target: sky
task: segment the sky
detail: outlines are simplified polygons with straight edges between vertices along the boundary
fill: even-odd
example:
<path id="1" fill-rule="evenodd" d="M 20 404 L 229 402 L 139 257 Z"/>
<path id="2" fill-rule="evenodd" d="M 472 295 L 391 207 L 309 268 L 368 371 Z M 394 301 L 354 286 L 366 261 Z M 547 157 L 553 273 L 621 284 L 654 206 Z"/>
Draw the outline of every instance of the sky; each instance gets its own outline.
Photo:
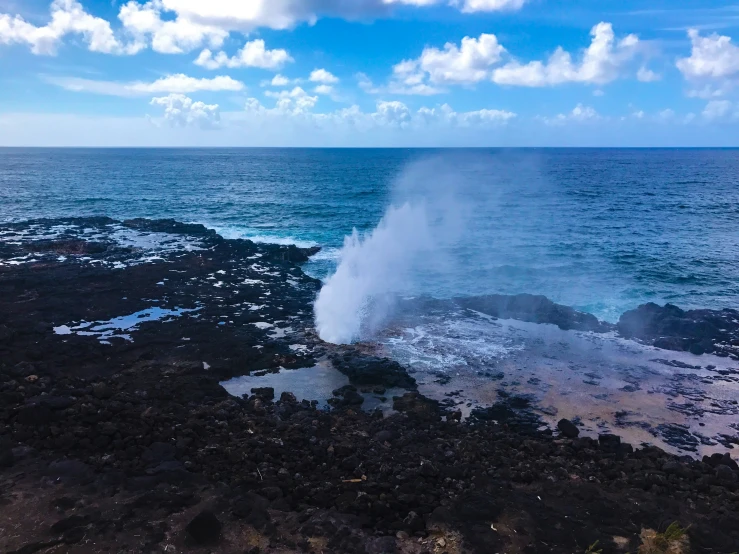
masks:
<path id="1" fill-rule="evenodd" d="M 52 0 L 0 0 L 0 146 L 344 146 L 348 147 L 473 146 L 739 146 L 739 43 L 739 3 L 713 0 Z"/>

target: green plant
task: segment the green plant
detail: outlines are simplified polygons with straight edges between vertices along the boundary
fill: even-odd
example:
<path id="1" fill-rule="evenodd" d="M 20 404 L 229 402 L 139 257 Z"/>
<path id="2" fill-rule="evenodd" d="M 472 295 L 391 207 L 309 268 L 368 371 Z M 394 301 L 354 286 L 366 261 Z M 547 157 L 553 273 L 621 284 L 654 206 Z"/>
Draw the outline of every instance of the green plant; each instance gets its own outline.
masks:
<path id="1" fill-rule="evenodd" d="M 670 547 L 670 543 L 681 541 L 687 532 L 687 528 L 682 528 L 678 522 L 672 522 L 663 533 L 659 533 L 655 538 L 655 543 L 658 548 L 666 549 Z"/>
<path id="2" fill-rule="evenodd" d="M 596 540 L 595 543 L 591 544 L 585 552 L 585 554 L 602 554 L 602 549 L 597 549 L 599 542 L 600 541 Z"/>
<path id="3" fill-rule="evenodd" d="M 642 544 L 638 550 L 638 554 L 686 554 L 689 550 L 689 542 L 687 534 L 687 529 L 680 526 L 678 522 L 673 522 L 663 532 L 659 533 L 650 529 L 643 529 L 641 534 Z"/>

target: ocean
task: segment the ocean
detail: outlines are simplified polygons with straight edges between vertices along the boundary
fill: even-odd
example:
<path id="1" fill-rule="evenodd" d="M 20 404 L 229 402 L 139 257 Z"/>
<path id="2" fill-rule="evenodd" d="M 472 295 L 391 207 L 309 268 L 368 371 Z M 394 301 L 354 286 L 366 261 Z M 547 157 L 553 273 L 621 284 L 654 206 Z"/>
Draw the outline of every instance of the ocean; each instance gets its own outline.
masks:
<path id="1" fill-rule="evenodd" d="M 413 374 L 423 395 L 455 405 L 465 415 L 515 393 L 530 401 L 543 421 L 554 426 L 560 417 L 574 419 L 592 436 L 613 428 L 628 442 L 657 444 L 674 452 L 711 453 L 725 447 L 725 437 L 735 433 L 737 388 L 735 359 L 662 350 L 611 334 L 565 331 L 553 326 L 493 318 L 437 299 L 486 294 L 536 293 L 615 323 L 623 312 L 648 301 L 674 303 L 684 308 L 734 308 L 739 289 L 739 150 L 534 149 L 522 150 L 176 149 L 0 149 L 0 222 L 101 215 L 119 219 L 142 217 L 202 224 L 229 238 L 323 247 L 303 268 L 306 272 L 325 281 L 315 303 L 315 330 L 328 343 L 365 342 L 363 346 L 400 362 Z M 222 384 L 235 395 L 267 384 L 322 402 L 346 379 L 322 359 L 317 366 L 271 377 L 243 376 Z M 80 236 L 105 238 L 136 249 L 136 263 L 155 261 L 165 252 L 198 247 L 185 236 L 142 232 L 112 224 L 101 230 L 91 223 Z M 147 311 L 115 315 L 97 328 L 120 328 L 125 340 L 137 340 L 131 321 L 172 316 L 165 303 L 154 301 Z M 54 236 L 71 225 L 57 221 L 26 227 L 26 238 Z M 61 321 L 56 328 L 68 333 L 88 325 Z M 32 253 L 10 264 L 34 261 Z"/>
<path id="2" fill-rule="evenodd" d="M 739 149 L 497 149 L 451 150 L 413 149 L 0 149 L 0 222 L 75 216 L 105 215 L 115 218 L 166 218 L 201 223 L 228 237 L 324 247 L 304 269 L 322 279 L 333 273 L 344 239 L 356 228 L 360 236 L 373 230 L 391 205 L 431 203 L 456 206 L 452 231 L 447 220 L 425 238 L 438 243 L 433 264 L 407 268 L 400 293 L 442 296 L 495 293 L 535 293 L 614 322 L 622 312 L 647 301 L 708 308 L 734 307 L 739 289 Z"/>

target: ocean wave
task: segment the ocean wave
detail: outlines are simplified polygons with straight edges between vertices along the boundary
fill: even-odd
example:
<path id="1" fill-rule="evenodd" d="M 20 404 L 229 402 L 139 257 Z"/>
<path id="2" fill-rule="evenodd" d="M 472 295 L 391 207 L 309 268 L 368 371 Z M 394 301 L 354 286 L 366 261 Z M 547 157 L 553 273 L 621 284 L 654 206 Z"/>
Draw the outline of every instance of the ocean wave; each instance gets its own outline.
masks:
<path id="1" fill-rule="evenodd" d="M 255 233 L 251 230 L 243 227 L 231 226 L 224 226 L 204 224 L 206 227 L 214 229 L 220 236 L 226 239 L 246 239 L 256 243 L 286 245 L 294 245 L 300 248 L 308 248 L 320 245 L 316 242 L 311 240 L 301 239 L 289 236 L 280 236 Z"/>

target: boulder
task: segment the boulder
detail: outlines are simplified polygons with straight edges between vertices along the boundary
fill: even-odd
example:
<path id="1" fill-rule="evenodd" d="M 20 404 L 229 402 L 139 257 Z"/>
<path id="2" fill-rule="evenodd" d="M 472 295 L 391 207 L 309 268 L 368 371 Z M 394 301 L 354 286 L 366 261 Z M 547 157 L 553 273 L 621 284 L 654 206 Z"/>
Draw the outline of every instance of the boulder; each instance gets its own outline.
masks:
<path id="1" fill-rule="evenodd" d="M 186 533 L 195 544 L 202 545 L 212 544 L 217 542 L 221 535 L 222 524 L 213 512 L 209 510 L 204 510 L 192 519 L 187 525 L 185 529 Z"/>
<path id="2" fill-rule="evenodd" d="M 567 419 L 562 419 L 558 422 L 557 427 L 558 429 L 563 436 L 569 438 L 577 438 L 580 432 L 576 425 Z"/>

